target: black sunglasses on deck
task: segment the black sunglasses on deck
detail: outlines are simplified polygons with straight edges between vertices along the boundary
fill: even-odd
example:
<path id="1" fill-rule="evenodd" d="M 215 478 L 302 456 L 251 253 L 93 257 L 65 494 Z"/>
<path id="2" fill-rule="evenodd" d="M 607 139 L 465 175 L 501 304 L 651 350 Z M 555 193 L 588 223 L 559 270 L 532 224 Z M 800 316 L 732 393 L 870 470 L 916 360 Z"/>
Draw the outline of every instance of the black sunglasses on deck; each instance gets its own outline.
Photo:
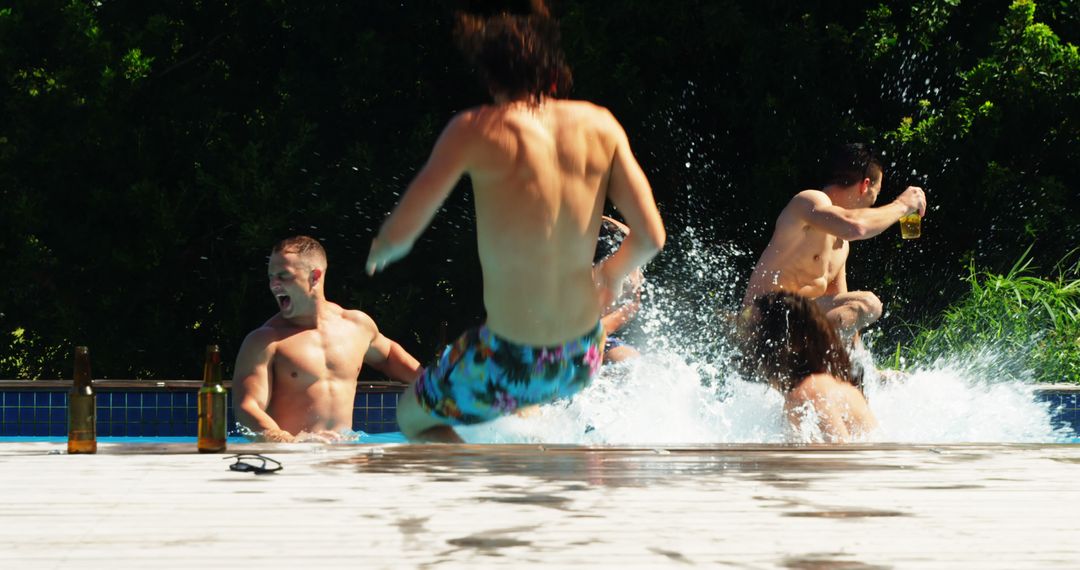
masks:
<path id="1" fill-rule="evenodd" d="M 230 470 L 241 472 L 251 472 L 257 475 L 269 474 L 283 469 L 282 464 L 274 459 L 258 454 L 238 454 L 222 458 L 225 459 L 234 459 L 237 461 L 229 466 Z M 259 461 L 259 464 L 251 463 L 247 461 Z M 268 464 L 274 464 L 271 468 Z"/>

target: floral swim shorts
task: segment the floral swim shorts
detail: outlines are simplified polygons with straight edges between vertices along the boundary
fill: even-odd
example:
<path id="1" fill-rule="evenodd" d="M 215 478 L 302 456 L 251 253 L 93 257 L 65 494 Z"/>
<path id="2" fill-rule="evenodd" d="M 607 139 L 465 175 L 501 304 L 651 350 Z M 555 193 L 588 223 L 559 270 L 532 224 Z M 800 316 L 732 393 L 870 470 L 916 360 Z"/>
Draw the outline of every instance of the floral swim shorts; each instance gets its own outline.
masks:
<path id="1" fill-rule="evenodd" d="M 558 346 L 536 347 L 516 344 L 499 337 L 485 327 L 470 329 L 444 350 L 438 361 L 426 368 L 415 385 L 417 399 L 427 412 L 454 425 L 482 423 L 512 413 L 520 407 L 545 403 L 575 394 L 590 384 L 600 367 L 605 337 L 603 327 L 598 323 L 593 330 L 581 337 Z"/>

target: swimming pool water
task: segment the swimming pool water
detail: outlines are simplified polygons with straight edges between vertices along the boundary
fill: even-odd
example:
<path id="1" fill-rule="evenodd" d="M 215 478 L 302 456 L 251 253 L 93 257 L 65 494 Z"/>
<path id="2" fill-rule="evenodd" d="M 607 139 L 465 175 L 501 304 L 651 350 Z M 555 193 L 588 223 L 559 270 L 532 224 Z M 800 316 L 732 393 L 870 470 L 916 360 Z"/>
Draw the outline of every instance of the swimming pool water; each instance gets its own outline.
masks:
<path id="1" fill-rule="evenodd" d="M 104 444 L 189 444 L 195 446 L 197 437 L 174 437 L 159 436 L 155 437 L 98 437 L 98 442 Z M 369 434 L 363 433 L 356 439 L 338 442 L 334 445 L 371 444 L 407 443 L 408 441 L 401 432 L 385 432 L 387 433 Z M 67 441 L 66 437 L 54 436 L 0 436 L 0 443 L 14 443 L 33 442 L 63 444 Z M 228 438 L 227 444 L 244 444 L 253 443 L 249 439 L 234 436 Z M 1067 444 L 1080 444 L 1080 437 L 1067 437 L 1052 443 Z"/>
<path id="2" fill-rule="evenodd" d="M 169 436 L 135 437 L 107 436 L 97 438 L 98 444 L 189 444 L 194 447 L 197 442 L 197 437 L 177 437 Z M 399 432 L 389 432 L 385 433 L 372 434 L 362 433 L 358 438 L 335 443 L 344 445 L 361 444 L 406 443 L 406 438 Z M 15 443 L 32 442 L 66 444 L 67 440 L 66 436 L 5 436 L 0 438 L 0 443 Z M 227 440 L 227 444 L 246 444 L 254 442 L 246 438 L 235 436 L 230 436 Z"/>

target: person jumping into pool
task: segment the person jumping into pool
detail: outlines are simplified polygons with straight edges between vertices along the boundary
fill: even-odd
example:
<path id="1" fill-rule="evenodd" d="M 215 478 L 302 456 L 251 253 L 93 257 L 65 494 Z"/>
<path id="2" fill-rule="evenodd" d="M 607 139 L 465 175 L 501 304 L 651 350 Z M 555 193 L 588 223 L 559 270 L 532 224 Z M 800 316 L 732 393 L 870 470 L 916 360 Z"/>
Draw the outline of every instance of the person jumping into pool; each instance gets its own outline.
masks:
<path id="1" fill-rule="evenodd" d="M 330 441 L 341 439 L 342 433 L 351 430 L 357 378 L 363 365 L 367 364 L 404 383 L 412 382 L 420 370 L 420 363 L 395 342 L 382 335 L 371 317 L 358 310 L 347 310 L 325 298 L 327 259 L 325 250 L 317 240 L 306 236 L 296 236 L 282 240 L 273 247 L 268 264 L 269 285 L 280 311 L 246 337 L 238 353 L 233 381 L 233 401 L 236 417 L 242 425 L 270 441 L 293 441 L 299 439 Z"/>
<path id="2" fill-rule="evenodd" d="M 846 276 L 846 263 L 849 253 L 849 241 L 868 239 L 881 233 L 905 215 L 916 212 L 924 216 L 927 204 L 923 189 L 909 186 L 894 202 L 873 209 L 882 184 L 883 169 L 879 159 L 863 144 L 849 144 L 838 148 L 829 159 L 829 177 L 823 190 L 803 190 L 791 200 L 778 217 L 772 237 L 751 275 L 743 303 L 744 307 L 762 293 L 779 290 L 791 291 L 816 300 L 845 340 L 857 339 L 857 332 L 881 317 L 882 303 L 874 293 L 867 291 L 849 291 Z"/>
<path id="3" fill-rule="evenodd" d="M 590 103 L 556 98 L 570 87 L 572 77 L 558 45 L 558 25 L 541 1 L 532 1 L 526 10 L 481 15 L 457 13 L 455 35 L 458 43 L 485 80 L 495 103 L 460 112 L 451 120 L 436 143 L 428 161 L 414 179 L 372 243 L 365 269 L 371 275 L 405 256 L 463 175 L 468 174 L 472 182 L 487 321 L 484 326 L 464 332 L 403 394 L 397 407 L 399 428 L 411 440 L 462 441 L 450 426 L 485 422 L 514 412 L 518 408 L 570 396 L 588 385 L 599 369 L 605 333 L 599 321 L 601 310 L 617 297 L 624 278 L 660 251 L 666 234 L 647 179 L 632 153 L 624 130 L 608 110 Z M 595 269 L 592 263 L 605 199 L 610 199 L 632 229 L 621 249 Z"/>
<path id="4" fill-rule="evenodd" d="M 784 408 L 789 426 L 799 440 L 843 442 L 862 437 L 877 428 L 877 421 L 863 394 L 863 381 L 860 369 L 853 366 L 840 338 L 818 303 L 806 297 L 788 291 L 774 291 L 754 298 L 743 313 L 740 321 L 744 370 L 752 380 L 765 382 L 785 396 Z"/>
<path id="5" fill-rule="evenodd" d="M 607 335 L 603 353 L 603 360 L 605 364 L 620 362 L 638 357 L 640 353 L 632 346 L 626 343 L 619 334 L 637 314 L 640 309 L 640 301 L 644 278 L 641 268 L 636 268 L 625 280 L 622 287 L 622 295 L 605 310 L 601 320 Z M 599 264 L 614 254 L 629 233 L 629 227 L 611 217 L 603 216 L 596 251 L 594 255 L 594 264 Z"/>

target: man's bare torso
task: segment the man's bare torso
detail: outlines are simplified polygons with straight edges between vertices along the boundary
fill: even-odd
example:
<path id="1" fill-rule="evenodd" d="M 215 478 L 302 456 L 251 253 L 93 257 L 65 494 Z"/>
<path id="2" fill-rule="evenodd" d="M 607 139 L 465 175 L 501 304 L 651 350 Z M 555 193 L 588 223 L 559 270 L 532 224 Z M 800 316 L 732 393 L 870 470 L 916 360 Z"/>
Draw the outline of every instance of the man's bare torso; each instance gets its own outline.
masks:
<path id="1" fill-rule="evenodd" d="M 461 118 L 469 125 L 476 142 L 469 167 L 476 203 L 479 254 L 483 270 L 487 325 L 497 334 L 512 341 L 533 345 L 554 345 L 588 332 L 598 322 L 600 306 L 592 275 L 592 262 L 616 143 L 609 125 L 614 121 L 606 110 L 583 101 L 547 100 L 539 105 L 516 103 L 487 106 L 465 112 Z"/>
<path id="2" fill-rule="evenodd" d="M 814 228 L 797 214 L 790 203 L 777 219 L 776 226 L 769 244 L 752 272 L 743 304 L 748 304 L 754 297 L 774 290 L 788 290 L 813 299 L 835 292 L 828 289 L 844 267 L 849 253 L 848 241 Z"/>
<path id="3" fill-rule="evenodd" d="M 272 329 L 276 338 L 271 347 L 273 353 L 269 366 L 270 396 L 267 412 L 282 429 L 291 433 L 350 430 L 352 426 L 353 405 L 358 377 L 366 353 L 374 334 L 362 326 L 337 304 L 328 303 L 327 314 L 321 315 L 319 328 L 299 328 L 287 322 L 278 315 L 269 320 L 263 327 Z"/>

